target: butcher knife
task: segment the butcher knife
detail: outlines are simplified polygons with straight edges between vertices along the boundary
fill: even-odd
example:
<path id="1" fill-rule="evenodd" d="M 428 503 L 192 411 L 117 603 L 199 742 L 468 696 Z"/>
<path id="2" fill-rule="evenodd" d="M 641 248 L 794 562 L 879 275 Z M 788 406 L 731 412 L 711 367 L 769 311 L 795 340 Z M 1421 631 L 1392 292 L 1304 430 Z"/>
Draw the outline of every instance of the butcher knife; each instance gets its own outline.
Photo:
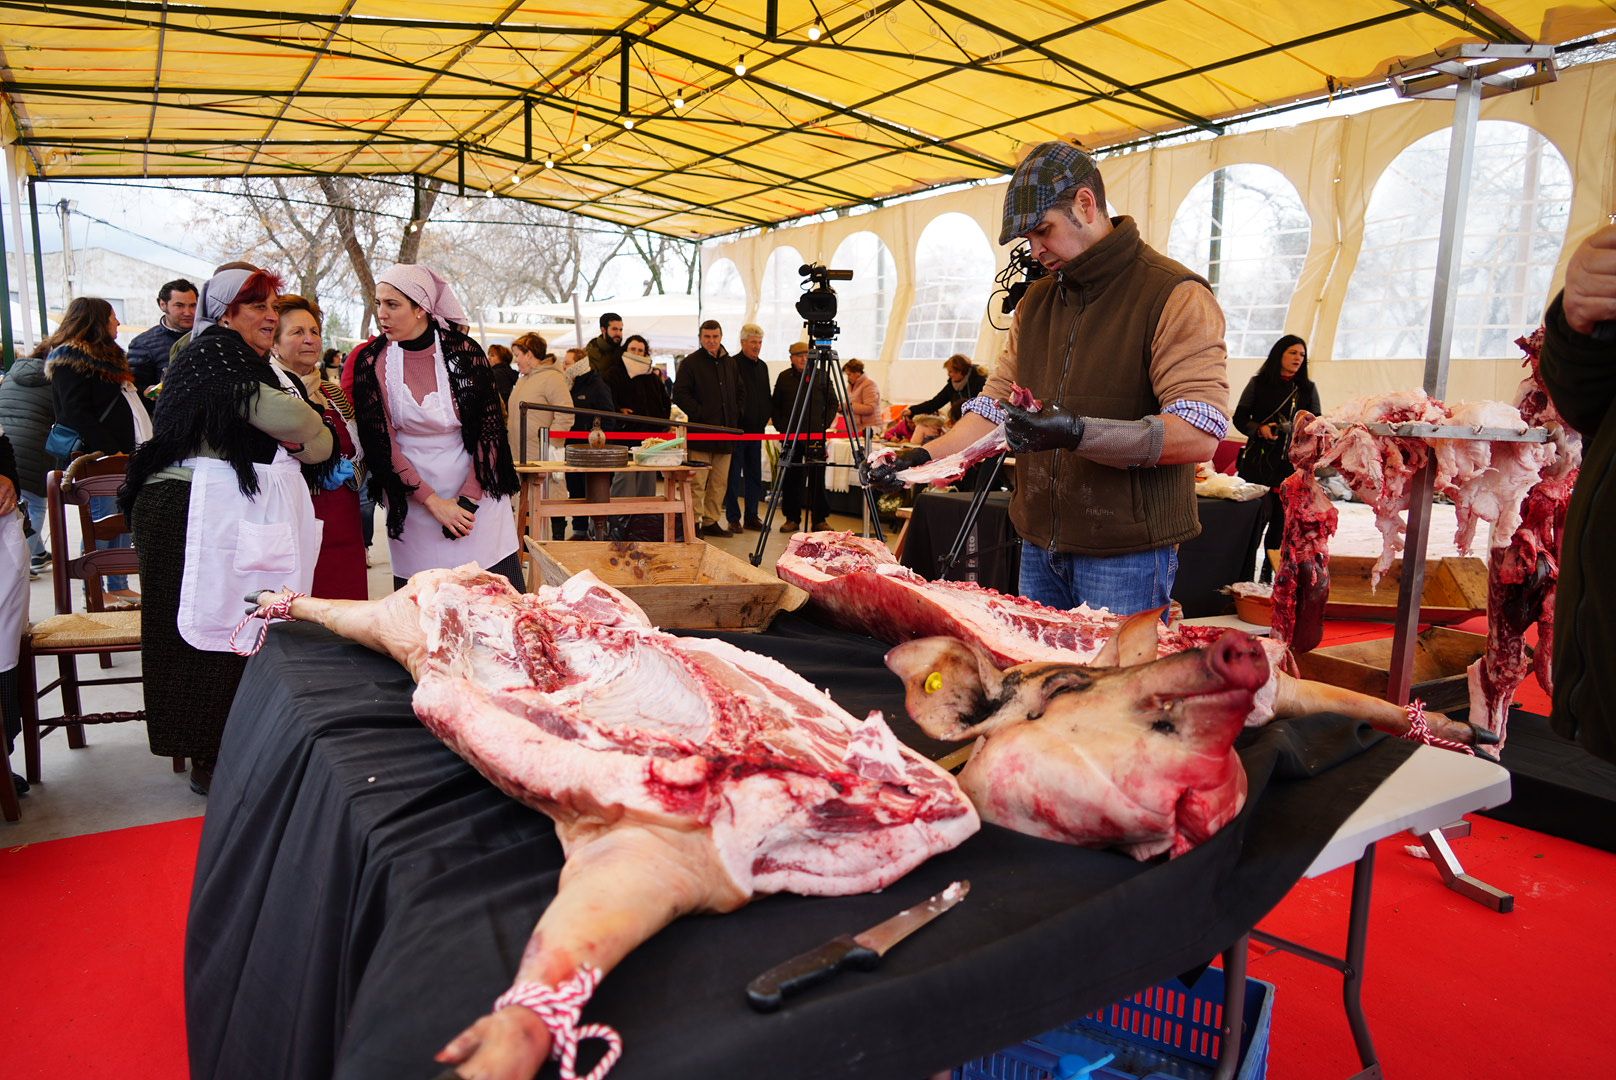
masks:
<path id="1" fill-rule="evenodd" d="M 970 888 L 968 879 L 954 883 L 922 903 L 907 909 L 867 930 L 853 935 L 841 935 L 812 950 L 787 960 L 756 977 L 747 986 L 748 999 L 753 1008 L 761 1012 L 778 1010 L 786 997 L 818 984 L 844 968 L 872 971 L 893 946 L 955 905 L 966 896 Z"/>

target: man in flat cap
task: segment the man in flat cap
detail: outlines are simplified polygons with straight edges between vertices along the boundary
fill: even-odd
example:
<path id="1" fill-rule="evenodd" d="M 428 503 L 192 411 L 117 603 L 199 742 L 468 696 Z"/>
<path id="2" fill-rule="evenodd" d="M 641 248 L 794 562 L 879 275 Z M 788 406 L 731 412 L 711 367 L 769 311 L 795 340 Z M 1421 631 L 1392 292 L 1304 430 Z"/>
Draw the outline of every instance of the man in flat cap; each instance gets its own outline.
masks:
<path id="1" fill-rule="evenodd" d="M 1200 532 L 1194 492 L 1195 463 L 1209 459 L 1229 426 L 1224 315 L 1205 279 L 1143 243 L 1133 218 L 1107 216 L 1103 181 L 1094 160 L 1070 143 L 1050 142 L 1035 146 L 1015 172 L 1005 195 L 1000 245 L 1025 237 L 1048 274 L 1032 284 L 1016 310 L 1008 340 L 982 395 L 965 404 L 962 419 L 946 435 L 866 473 L 876 487 L 892 488 L 896 471 L 961 450 L 1003 421 L 1017 467 L 1011 518 L 1024 541 L 1020 575 L 1020 594 L 1063 610 L 1085 603 L 1126 614 L 1167 605 L 1177 569 L 1177 546 Z M 1013 383 L 1028 388 L 1044 406 L 1035 414 L 1008 404 Z"/>

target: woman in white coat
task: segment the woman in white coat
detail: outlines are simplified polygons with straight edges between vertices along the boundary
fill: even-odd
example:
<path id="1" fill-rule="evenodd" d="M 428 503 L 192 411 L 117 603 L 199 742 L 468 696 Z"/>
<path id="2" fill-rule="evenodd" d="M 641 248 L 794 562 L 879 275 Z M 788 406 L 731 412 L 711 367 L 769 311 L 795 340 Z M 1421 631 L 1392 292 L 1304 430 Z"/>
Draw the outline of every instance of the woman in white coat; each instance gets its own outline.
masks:
<path id="1" fill-rule="evenodd" d="M 277 327 L 278 277 L 262 270 L 229 269 L 216 274 L 202 289 L 192 339 L 168 368 L 153 421 L 155 433 L 132 456 L 120 503 L 133 525 L 143 593 L 142 656 L 148 738 L 154 755 L 191 757 L 192 789 L 207 795 L 230 707 L 246 661 L 231 649 L 231 637 L 243 614 L 242 596 L 253 590 L 288 588 L 308 592 L 320 549 L 321 526 L 314 513 L 308 486 L 340 461 L 331 429 L 269 358 Z"/>
<path id="2" fill-rule="evenodd" d="M 354 406 L 373 497 L 385 505 L 395 588 L 420 571 L 475 563 L 523 588 L 510 498 L 519 490 L 499 396 L 483 349 L 464 332 L 465 312 L 443 278 L 424 266 L 400 264 L 378 276 L 375 296 L 381 333 L 354 356 Z"/>

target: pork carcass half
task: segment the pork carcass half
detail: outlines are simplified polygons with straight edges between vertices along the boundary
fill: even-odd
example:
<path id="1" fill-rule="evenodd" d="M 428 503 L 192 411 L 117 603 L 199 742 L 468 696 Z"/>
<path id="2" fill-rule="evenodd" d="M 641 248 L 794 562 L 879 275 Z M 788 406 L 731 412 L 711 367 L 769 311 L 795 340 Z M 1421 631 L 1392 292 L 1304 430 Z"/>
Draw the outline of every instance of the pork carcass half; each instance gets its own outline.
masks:
<path id="1" fill-rule="evenodd" d="M 502 791 L 553 818 L 567 858 L 558 894 L 538 923 L 518 970 L 517 983 L 559 987 L 585 968 L 607 973 L 632 949 L 682 914 L 732 911 L 757 895 L 783 891 L 812 895 L 849 895 L 885 887 L 934 854 L 952 848 L 979 829 L 978 816 L 950 775 L 898 742 L 877 712 L 860 721 L 780 663 L 720 642 L 662 634 L 629 599 L 585 572 L 535 595 L 519 595 L 504 578 L 470 566 L 418 573 L 401 590 L 375 603 L 293 598 L 288 611 L 398 659 L 418 681 L 412 704 L 423 723 Z M 532 1010 L 508 1006 L 477 1021 L 445 1049 L 439 1060 L 470 1066 L 477 1076 L 530 1080 L 551 1048 L 549 1035 Z"/>
<path id="2" fill-rule="evenodd" d="M 808 592 L 814 604 L 841 626 L 892 643 L 939 635 L 961 640 L 983 651 L 1000 668 L 1043 661 L 1103 666 L 1128 666 L 1215 644 L 1223 628 L 1161 624 L 1159 618 L 1129 618 L 1085 607 L 1064 611 L 970 583 L 928 580 L 898 563 L 884 544 L 843 532 L 825 531 L 794 535 L 776 565 L 777 575 Z M 1268 679 L 1255 692 L 1245 723 L 1253 727 L 1274 719 L 1327 711 L 1341 713 L 1402 736 L 1410 730 L 1405 710 L 1380 699 L 1292 675 L 1282 669 L 1291 663 L 1285 643 L 1268 638 L 1258 639 L 1267 656 Z M 1432 712 L 1426 716 L 1434 734 L 1453 741 L 1473 742 L 1477 735 L 1472 727 Z"/>
<path id="3" fill-rule="evenodd" d="M 1027 663 L 1001 671 L 987 651 L 951 638 L 922 638 L 893 648 L 886 664 L 905 681 L 908 712 L 929 735 L 944 740 L 978 740 L 959 780 L 985 820 L 1035 836 L 1088 847 L 1118 847 L 1138 859 L 1186 852 L 1207 839 L 1238 814 L 1247 795 L 1247 777 L 1233 745 L 1258 689 L 1268 683 L 1268 662 L 1261 644 L 1241 631 L 1224 630 L 1212 644 L 1134 666 L 1102 668 L 1067 662 Z"/>

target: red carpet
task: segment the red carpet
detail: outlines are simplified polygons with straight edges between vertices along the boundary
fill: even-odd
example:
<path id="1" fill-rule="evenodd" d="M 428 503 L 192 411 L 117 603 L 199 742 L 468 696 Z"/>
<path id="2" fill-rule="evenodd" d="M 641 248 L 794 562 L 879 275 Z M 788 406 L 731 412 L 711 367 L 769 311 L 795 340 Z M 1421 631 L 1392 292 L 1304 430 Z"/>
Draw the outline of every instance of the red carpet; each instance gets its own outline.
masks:
<path id="1" fill-rule="evenodd" d="M 1469 1080 L 1479 1077 L 1576 1079 L 1609 1076 L 1612 1054 L 1602 1032 L 1616 977 L 1616 856 L 1477 817 L 1474 836 L 1455 844 L 1469 871 L 1516 894 L 1516 911 L 1498 916 L 1442 888 L 1429 864 L 1403 854 L 1404 838 L 1381 844 L 1367 959 L 1366 1007 L 1384 1068 L 1394 1079 Z M 8 1080 L 175 1080 L 186 1075 L 182 974 L 183 928 L 201 821 L 192 819 L 0 851 L 0 926 L 4 926 L 6 989 L 0 997 L 0 1074 Z M 1275 1080 L 1331 1080 L 1355 1073 L 1357 1064 L 1341 1008 L 1339 976 L 1296 957 L 1254 948 L 1250 973 L 1277 985 L 1269 1076 Z M 1262 925 L 1272 931 L 1336 953 L 1343 947 L 1351 871 L 1343 869 L 1316 881 L 1303 881 Z"/>
<path id="2" fill-rule="evenodd" d="M 182 959 L 185 920 L 202 821 L 196 818 L 0 850 L 0 968 L 6 975 L 0 999 L 0 1074 L 11 1080 L 175 1080 L 188 1074 L 184 1028 Z"/>

